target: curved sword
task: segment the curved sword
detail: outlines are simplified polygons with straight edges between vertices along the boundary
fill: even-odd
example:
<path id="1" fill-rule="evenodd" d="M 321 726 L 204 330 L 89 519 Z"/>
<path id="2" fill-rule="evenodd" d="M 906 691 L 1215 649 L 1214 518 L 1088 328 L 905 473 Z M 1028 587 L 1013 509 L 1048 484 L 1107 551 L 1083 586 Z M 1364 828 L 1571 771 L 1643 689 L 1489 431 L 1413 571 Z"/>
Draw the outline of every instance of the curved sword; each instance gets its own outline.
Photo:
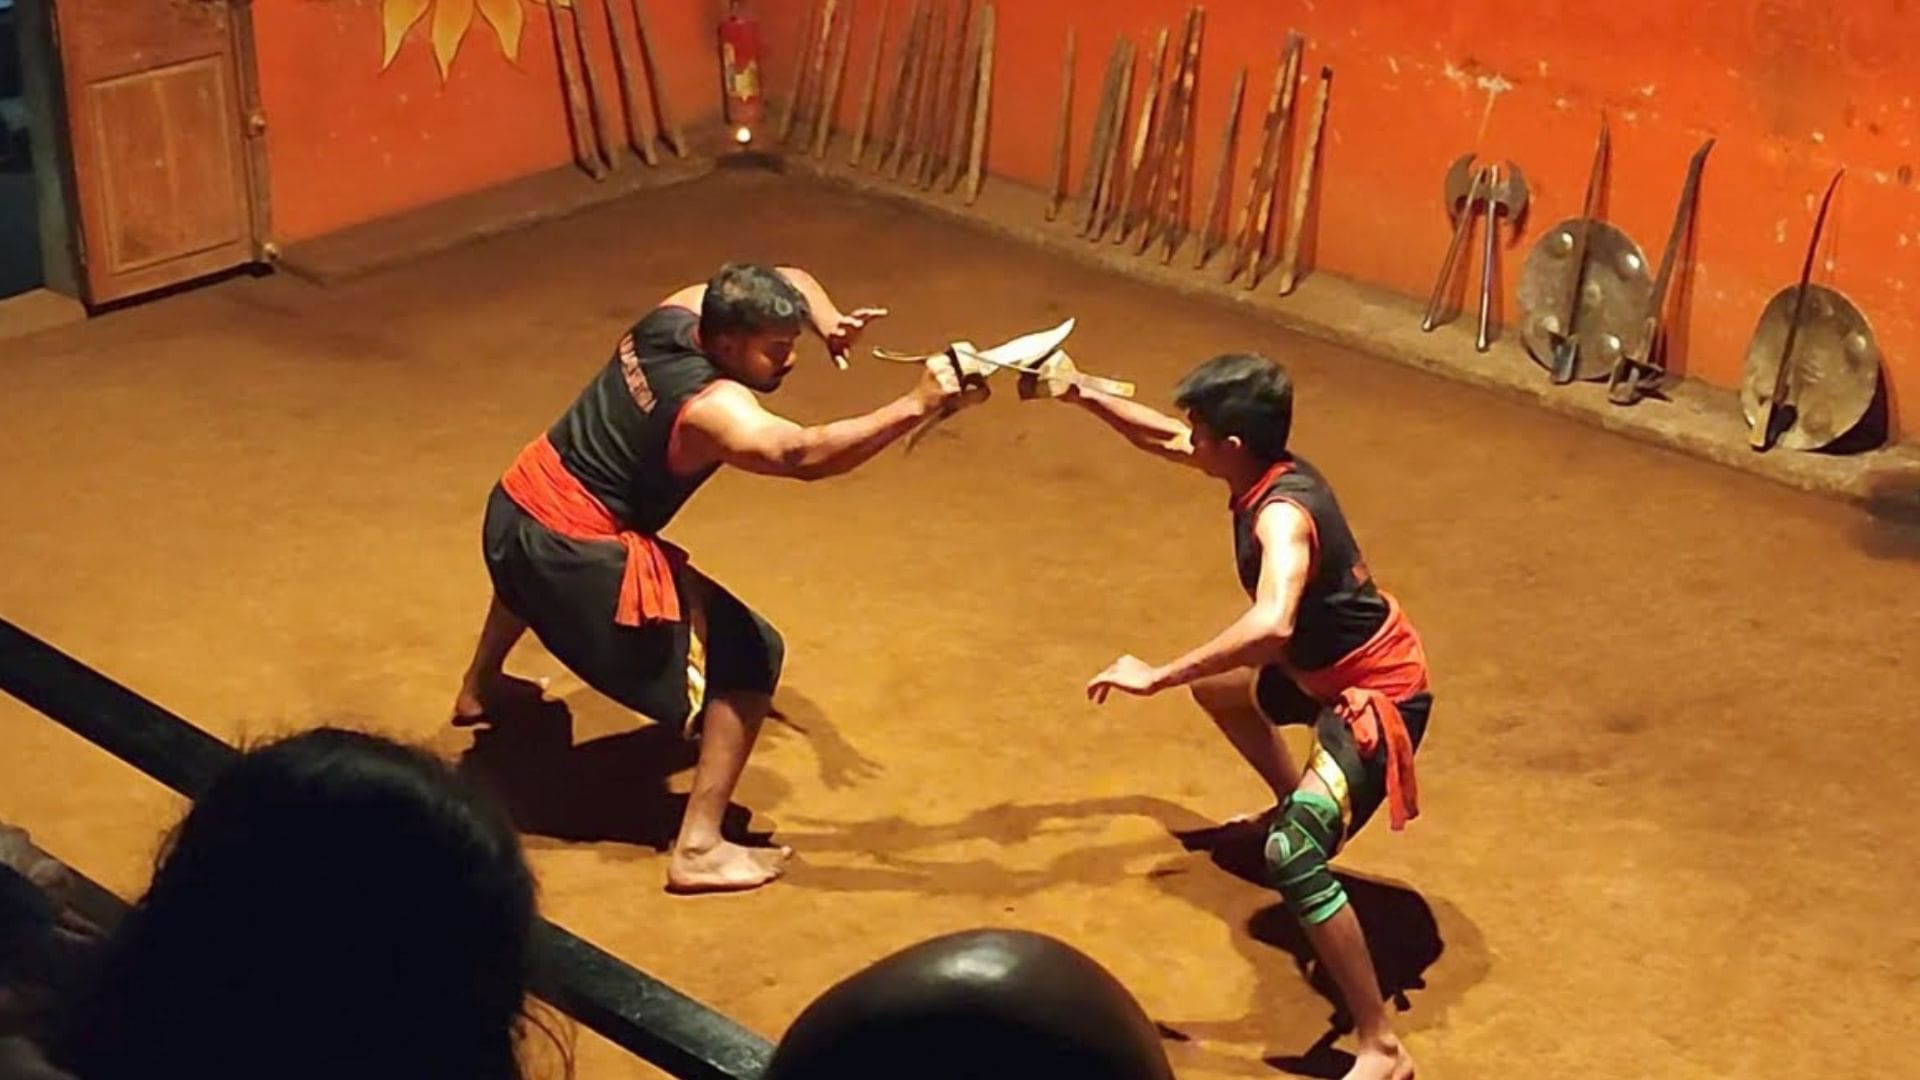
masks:
<path id="1" fill-rule="evenodd" d="M 1058 350 L 1075 327 L 1075 319 L 1069 318 L 1052 328 L 1020 336 L 986 350 L 975 349 L 969 342 L 954 342 L 939 353 L 917 355 L 903 354 L 877 348 L 872 351 L 877 358 L 901 362 L 921 362 L 944 355 L 953 366 L 956 375 L 963 380 L 974 379 L 983 382 L 993 370 L 1006 369 L 1029 374 L 1039 374 L 1037 365 Z M 907 447 L 909 452 L 935 427 L 957 412 L 961 406 L 958 402 L 949 402 L 924 422 L 909 436 Z M 1129 386 L 1112 380 L 1116 389 Z"/>

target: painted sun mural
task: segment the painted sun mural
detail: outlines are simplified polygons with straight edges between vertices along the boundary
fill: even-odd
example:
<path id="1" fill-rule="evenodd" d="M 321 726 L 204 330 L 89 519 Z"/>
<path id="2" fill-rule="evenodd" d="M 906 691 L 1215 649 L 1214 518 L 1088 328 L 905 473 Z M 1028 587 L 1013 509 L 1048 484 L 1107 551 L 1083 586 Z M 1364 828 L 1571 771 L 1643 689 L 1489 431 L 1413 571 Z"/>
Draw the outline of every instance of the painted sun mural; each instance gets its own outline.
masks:
<path id="1" fill-rule="evenodd" d="M 382 0 L 384 35 L 383 71 L 390 66 L 411 31 L 422 22 L 427 24 L 427 35 L 442 78 L 446 78 L 477 12 L 492 29 L 504 54 L 511 60 L 516 60 L 525 16 L 523 4 L 530 0 Z M 560 7 L 571 7 L 570 0 L 554 0 Z M 531 0 L 542 4 L 547 0 Z"/>

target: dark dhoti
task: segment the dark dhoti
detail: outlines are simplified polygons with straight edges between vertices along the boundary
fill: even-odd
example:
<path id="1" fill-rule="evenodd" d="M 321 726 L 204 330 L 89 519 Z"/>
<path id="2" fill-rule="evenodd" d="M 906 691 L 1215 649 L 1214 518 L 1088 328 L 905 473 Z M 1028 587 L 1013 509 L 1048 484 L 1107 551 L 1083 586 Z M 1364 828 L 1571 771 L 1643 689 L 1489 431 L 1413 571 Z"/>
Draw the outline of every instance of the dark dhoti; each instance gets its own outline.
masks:
<path id="1" fill-rule="evenodd" d="M 677 570 L 676 580 L 685 610 L 679 621 L 625 627 L 614 620 L 626 564 L 626 550 L 616 541 L 568 539 L 537 522 L 496 484 L 489 499 L 483 529 L 483 553 L 497 596 L 526 623 L 548 650 L 593 689 L 658 722 L 679 725 L 696 716 L 710 697 L 740 690 L 772 694 L 782 669 L 785 642 L 771 625 L 722 587 L 689 566 Z"/>
<path id="2" fill-rule="evenodd" d="M 1304 770 L 1320 775 L 1340 805 L 1347 838 L 1352 836 L 1369 820 L 1387 798 L 1387 753 L 1361 754 L 1349 723 L 1335 708 L 1307 694 L 1282 667 L 1270 666 L 1260 668 L 1254 681 L 1254 704 L 1269 721 L 1278 726 L 1312 726 L 1315 742 Z M 1414 749 L 1418 750 L 1427 729 L 1433 701 L 1432 693 L 1424 690 L 1396 701 Z"/>

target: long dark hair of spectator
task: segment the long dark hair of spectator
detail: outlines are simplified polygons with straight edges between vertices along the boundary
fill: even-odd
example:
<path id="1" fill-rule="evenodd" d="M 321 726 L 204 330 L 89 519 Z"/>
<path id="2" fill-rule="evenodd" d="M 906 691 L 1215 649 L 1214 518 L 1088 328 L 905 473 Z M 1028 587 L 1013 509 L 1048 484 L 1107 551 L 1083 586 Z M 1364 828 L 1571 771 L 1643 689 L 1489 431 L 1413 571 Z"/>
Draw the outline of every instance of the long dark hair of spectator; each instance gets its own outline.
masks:
<path id="1" fill-rule="evenodd" d="M 530 1020 L 525 997 L 535 905 L 533 880 L 510 821 L 441 762 L 420 750 L 358 732 L 325 727 L 256 747 L 225 771 L 193 806 L 163 847 L 151 885 L 109 944 L 95 984 L 72 1009 L 56 1057 L 84 1080 L 131 1077 L 452 1078 L 518 1080 L 520 1042 Z"/>

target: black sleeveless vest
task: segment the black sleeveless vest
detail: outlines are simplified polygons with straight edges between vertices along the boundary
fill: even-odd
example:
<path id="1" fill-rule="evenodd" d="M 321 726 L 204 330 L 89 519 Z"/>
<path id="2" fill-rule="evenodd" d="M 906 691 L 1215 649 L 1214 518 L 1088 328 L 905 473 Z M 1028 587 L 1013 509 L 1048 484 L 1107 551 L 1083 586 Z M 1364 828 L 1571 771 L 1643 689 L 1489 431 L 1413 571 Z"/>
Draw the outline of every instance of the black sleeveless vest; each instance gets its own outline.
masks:
<path id="1" fill-rule="evenodd" d="M 692 476 L 675 476 L 667 462 L 668 442 L 685 403 L 725 377 L 699 350 L 694 339 L 698 317 L 686 308 L 663 306 L 647 314 L 620 340 L 611 359 L 547 433 L 564 466 L 626 527 L 648 535 L 660 531 L 718 466 L 711 466 Z"/>
<path id="2" fill-rule="evenodd" d="M 1278 463 L 1262 480 L 1233 503 L 1233 526 L 1236 563 L 1242 587 L 1252 596 L 1256 590 L 1262 565 L 1262 546 L 1254 530 L 1261 509 L 1280 500 L 1299 507 L 1313 521 L 1313 561 L 1297 611 L 1295 632 L 1287 647 L 1287 659 L 1295 669 L 1311 671 L 1331 666 L 1372 639 L 1389 617 L 1389 605 L 1374 583 L 1335 496 L 1322 475 L 1310 464 L 1297 456 Z"/>

